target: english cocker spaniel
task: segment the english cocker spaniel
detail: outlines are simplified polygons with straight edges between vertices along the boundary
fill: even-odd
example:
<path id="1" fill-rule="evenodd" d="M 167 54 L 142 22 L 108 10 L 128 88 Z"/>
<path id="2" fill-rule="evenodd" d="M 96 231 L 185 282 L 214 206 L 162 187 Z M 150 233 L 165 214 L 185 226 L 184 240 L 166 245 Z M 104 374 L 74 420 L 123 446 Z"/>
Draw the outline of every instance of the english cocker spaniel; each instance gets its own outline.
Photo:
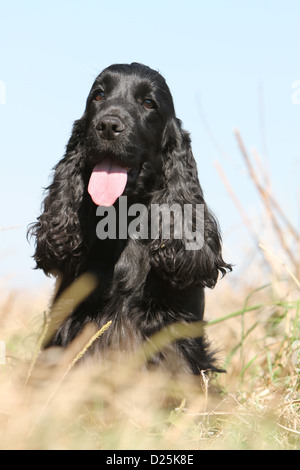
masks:
<path id="1" fill-rule="evenodd" d="M 111 321 L 111 325 L 87 352 L 101 356 L 115 350 L 123 354 L 140 350 L 143 344 L 151 343 L 155 334 L 161 330 L 172 331 L 168 344 L 155 346 L 145 362 L 147 366 L 160 366 L 198 375 L 207 370 L 218 371 L 218 367 L 201 328 L 204 310 L 204 287 L 215 287 L 219 274 L 223 275 L 232 268 L 222 258 L 220 233 L 216 219 L 208 209 L 198 179 L 196 164 L 192 154 L 189 134 L 182 129 L 180 120 L 176 118 L 172 96 L 164 79 L 158 72 L 138 63 L 109 66 L 97 77 L 88 96 L 84 115 L 74 123 L 73 131 L 64 156 L 55 167 L 53 181 L 47 189 L 42 214 L 30 230 L 36 241 L 35 259 L 37 268 L 43 269 L 45 273 L 57 276 L 59 280 L 53 302 L 65 295 L 64 302 L 71 305 L 69 315 L 59 324 L 55 325 L 46 346 L 68 346 L 81 332 L 87 323 L 93 323 L 100 327 Z M 96 281 L 95 288 L 77 304 L 72 304 L 74 291 L 68 289 L 83 273 L 90 273 Z M 174 333 L 177 325 L 183 325 L 185 333 Z"/>

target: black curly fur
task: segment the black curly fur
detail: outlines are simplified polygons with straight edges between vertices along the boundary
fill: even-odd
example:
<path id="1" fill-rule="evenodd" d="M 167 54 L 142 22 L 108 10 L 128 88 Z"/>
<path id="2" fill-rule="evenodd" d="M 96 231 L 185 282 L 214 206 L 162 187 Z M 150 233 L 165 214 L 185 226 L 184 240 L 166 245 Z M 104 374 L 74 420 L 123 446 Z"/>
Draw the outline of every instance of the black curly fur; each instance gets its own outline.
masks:
<path id="1" fill-rule="evenodd" d="M 42 214 L 29 230 L 36 240 L 35 260 L 38 268 L 59 277 L 60 283 L 54 300 L 83 273 L 90 272 L 97 278 L 98 286 L 89 297 L 73 310 L 68 318 L 57 329 L 47 345 L 67 346 L 81 331 L 86 323 L 93 322 L 101 326 L 109 320 L 113 321 L 112 325 L 93 348 L 99 353 L 107 350 L 132 351 L 162 328 L 177 322 L 189 323 L 202 321 L 204 309 L 204 287 L 215 287 L 220 272 L 223 276 L 232 267 L 222 259 L 220 233 L 216 219 L 207 208 L 199 182 L 188 133 L 182 130 L 181 121 L 176 118 L 171 94 L 165 81 L 159 73 L 143 65 L 135 63 L 130 65 L 114 65 L 104 70 L 96 79 L 88 97 L 85 111 L 81 119 L 75 122 L 65 155 L 55 168 L 53 182 L 47 189 Z M 177 239 L 171 234 L 169 239 L 156 238 L 147 240 L 121 238 L 101 240 L 96 237 L 97 207 L 86 190 L 93 166 L 108 155 L 125 167 L 135 168 L 137 178 L 128 183 L 123 194 L 127 196 L 128 206 L 138 202 L 150 208 L 152 204 L 171 206 L 176 203 L 183 208 L 185 204 L 204 204 L 204 246 L 199 250 L 186 250 L 186 238 Z M 215 364 L 213 354 L 209 352 L 206 339 L 201 337 L 178 340 L 154 357 L 150 363 L 172 364 L 196 374 L 203 370 L 218 370 Z M 126 130 L 113 140 L 101 138 L 96 127 L 102 116 L 109 114 L 120 118 Z M 155 106 L 151 109 L 144 107 L 145 99 L 150 97 Z M 94 101 L 99 89 L 106 93 L 101 101 Z M 118 210 L 118 199 L 114 205 Z"/>

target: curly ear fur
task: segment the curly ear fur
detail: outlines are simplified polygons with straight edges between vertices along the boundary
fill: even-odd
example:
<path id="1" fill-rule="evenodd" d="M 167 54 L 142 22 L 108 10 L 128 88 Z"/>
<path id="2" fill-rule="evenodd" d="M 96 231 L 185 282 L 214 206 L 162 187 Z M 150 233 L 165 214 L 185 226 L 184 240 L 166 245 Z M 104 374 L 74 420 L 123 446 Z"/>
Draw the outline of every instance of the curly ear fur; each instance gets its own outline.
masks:
<path id="1" fill-rule="evenodd" d="M 189 134 L 181 129 L 181 120 L 174 118 L 166 125 L 163 144 L 163 170 L 164 178 L 162 189 L 155 193 L 152 203 L 161 205 L 165 204 L 169 207 L 175 204 L 179 204 L 183 211 L 184 206 L 188 204 L 193 206 L 192 224 L 193 232 L 196 226 L 195 213 L 196 204 L 202 204 L 204 209 L 204 243 L 201 249 L 191 250 L 186 248 L 187 239 L 184 233 L 181 239 L 174 238 L 174 230 L 169 239 L 158 238 L 150 243 L 150 262 L 160 276 L 168 280 L 174 287 L 183 288 L 193 285 L 198 285 L 204 287 L 214 287 L 220 271 L 223 275 L 232 267 L 225 263 L 222 257 L 221 246 L 221 237 L 217 221 L 206 205 L 198 179 L 197 168 L 191 149 Z"/>
<path id="2" fill-rule="evenodd" d="M 46 274 L 57 274 L 61 272 L 68 272 L 75 276 L 84 247 L 83 242 L 83 229 L 82 220 L 87 219 L 79 216 L 83 212 L 85 188 L 86 184 L 84 180 L 85 148 L 83 127 L 85 121 L 82 119 L 74 123 L 73 132 L 68 144 L 64 158 L 54 167 L 54 174 L 53 181 L 47 189 L 47 195 L 43 204 L 43 211 L 37 222 L 31 225 L 28 234 L 35 236 L 36 248 L 34 256 L 37 267 L 43 269 Z"/>

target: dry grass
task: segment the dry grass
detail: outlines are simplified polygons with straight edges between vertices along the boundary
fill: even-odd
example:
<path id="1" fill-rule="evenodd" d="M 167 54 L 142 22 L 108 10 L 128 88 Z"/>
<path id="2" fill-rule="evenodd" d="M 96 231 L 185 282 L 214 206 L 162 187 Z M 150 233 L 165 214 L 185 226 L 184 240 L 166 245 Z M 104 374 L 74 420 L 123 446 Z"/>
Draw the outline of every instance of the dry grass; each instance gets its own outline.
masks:
<path id="1" fill-rule="evenodd" d="M 48 357 L 46 362 L 36 361 L 41 338 L 46 334 L 44 311 L 47 305 L 47 293 L 35 298 L 30 294 L 15 292 L 1 296 L 0 315 L 0 339 L 6 343 L 6 364 L 0 366 L 0 449 L 265 449 L 296 449 L 300 447 L 300 385 L 299 381 L 300 361 L 300 340 L 299 249 L 299 235 L 286 218 L 270 190 L 271 186 L 258 155 L 249 156 L 240 136 L 237 132 L 238 143 L 251 179 L 261 198 L 261 215 L 264 221 L 264 231 L 256 231 L 251 225 L 223 172 L 219 169 L 222 178 L 239 209 L 255 243 L 253 255 L 260 253 L 261 258 L 252 265 L 253 276 L 243 276 L 248 284 L 229 276 L 221 281 L 213 292 L 207 292 L 207 332 L 214 345 L 220 349 L 219 358 L 228 371 L 212 379 L 203 374 L 200 381 L 184 378 L 176 382 L 165 374 L 141 371 L 140 362 L 125 357 L 123 361 L 94 363 L 90 362 L 74 366 L 94 339 L 100 340 L 105 331 L 97 332 L 92 328 L 85 331 L 83 337 L 56 361 L 58 356 Z"/>

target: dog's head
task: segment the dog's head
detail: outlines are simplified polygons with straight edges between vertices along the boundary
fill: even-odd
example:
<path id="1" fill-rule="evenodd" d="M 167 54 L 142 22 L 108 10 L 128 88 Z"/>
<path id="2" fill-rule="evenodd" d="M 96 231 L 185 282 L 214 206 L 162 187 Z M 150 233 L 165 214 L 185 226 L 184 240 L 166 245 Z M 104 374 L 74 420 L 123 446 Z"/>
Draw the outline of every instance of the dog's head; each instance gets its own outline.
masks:
<path id="1" fill-rule="evenodd" d="M 113 65 L 105 69 L 96 79 L 89 94 L 85 111 L 87 156 L 91 171 L 91 177 L 89 183 L 89 192 L 96 205 L 111 206 L 121 194 L 127 194 L 138 186 L 144 177 L 144 170 L 153 169 L 156 174 L 160 171 L 162 163 L 161 157 L 164 131 L 169 120 L 175 117 L 174 107 L 172 97 L 164 78 L 157 72 L 144 65 L 133 63 L 134 64 Z"/>

